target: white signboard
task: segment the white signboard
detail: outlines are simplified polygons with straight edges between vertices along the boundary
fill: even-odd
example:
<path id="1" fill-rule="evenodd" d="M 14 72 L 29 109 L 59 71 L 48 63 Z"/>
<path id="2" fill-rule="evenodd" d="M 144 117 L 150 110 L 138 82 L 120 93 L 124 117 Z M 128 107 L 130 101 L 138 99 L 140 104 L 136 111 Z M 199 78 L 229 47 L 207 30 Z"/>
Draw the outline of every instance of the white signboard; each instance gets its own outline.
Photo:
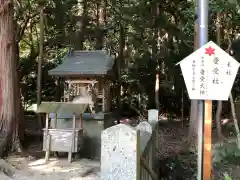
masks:
<path id="1" fill-rule="evenodd" d="M 207 100 L 228 100 L 229 95 L 235 79 L 239 67 L 239 63 L 232 57 L 218 46 L 211 41 L 206 44 L 190 55 L 180 62 L 179 62 L 184 79 L 190 99 Z"/>

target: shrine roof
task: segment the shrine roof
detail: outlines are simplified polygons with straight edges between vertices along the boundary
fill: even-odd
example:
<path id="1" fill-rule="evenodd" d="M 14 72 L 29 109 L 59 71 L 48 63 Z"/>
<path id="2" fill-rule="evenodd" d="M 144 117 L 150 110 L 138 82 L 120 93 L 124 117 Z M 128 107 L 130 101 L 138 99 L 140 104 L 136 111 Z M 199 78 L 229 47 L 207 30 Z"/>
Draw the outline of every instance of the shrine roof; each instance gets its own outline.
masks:
<path id="1" fill-rule="evenodd" d="M 102 50 L 88 51 L 79 51 L 73 50 L 75 51 L 72 51 L 65 57 L 60 65 L 53 69 L 48 71 L 49 75 L 58 76 L 68 76 L 75 75 L 73 76 L 80 75 L 105 75 L 111 73 L 113 68 L 114 62 L 114 58 L 108 55 L 106 51 Z"/>

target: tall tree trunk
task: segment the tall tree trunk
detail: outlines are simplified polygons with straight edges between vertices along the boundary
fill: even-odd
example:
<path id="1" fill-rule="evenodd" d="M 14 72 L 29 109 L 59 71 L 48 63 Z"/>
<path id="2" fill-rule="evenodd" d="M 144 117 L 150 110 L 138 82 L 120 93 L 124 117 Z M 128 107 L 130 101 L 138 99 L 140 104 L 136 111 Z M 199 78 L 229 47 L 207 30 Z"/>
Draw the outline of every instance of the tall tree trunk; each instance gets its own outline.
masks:
<path id="1" fill-rule="evenodd" d="M 217 104 L 216 119 L 217 132 L 217 136 L 219 140 L 223 138 L 222 131 L 221 122 L 222 106 L 222 101 L 218 101 Z M 220 21 L 221 23 L 220 18 L 220 13 L 217 13 L 216 29 L 217 41 L 217 43 L 220 47 L 221 43 L 221 32 Z"/>
<path id="2" fill-rule="evenodd" d="M 124 60 L 124 56 L 125 38 L 125 25 L 122 19 L 123 15 L 122 13 L 119 25 L 119 53 L 117 58 L 116 59 L 116 73 L 117 79 L 116 96 L 116 102 L 117 110 L 118 114 L 117 123 L 120 123 L 120 115 L 121 97 L 121 92 L 122 86 L 121 77 L 121 73 L 122 65 Z M 112 3 L 113 7 L 117 7 L 117 1 L 113 0 Z M 122 1 L 120 1 L 120 7 L 121 9 L 124 5 Z"/>
<path id="3" fill-rule="evenodd" d="M 104 44 L 104 30 L 103 26 L 104 28 L 105 18 L 106 18 L 105 15 L 106 11 L 105 13 L 105 4 L 103 0 L 99 0 L 98 2 L 97 0 L 97 8 L 96 17 L 97 23 L 96 40 L 96 48 L 97 50 L 101 50 L 103 48 Z"/>
<path id="4" fill-rule="evenodd" d="M 74 41 L 74 49 L 77 50 L 83 50 L 84 48 L 85 35 L 85 31 L 88 20 L 88 12 L 87 5 L 88 7 L 87 0 L 82 0 L 78 3 L 80 3 L 80 8 L 78 9 L 82 9 L 81 14 L 78 16 L 81 16 L 81 20 L 78 23 L 78 28 L 75 33 L 76 35 L 76 37 Z"/>
<path id="5" fill-rule="evenodd" d="M 237 138 L 237 144 L 239 151 L 240 149 L 240 132 L 238 124 L 238 122 L 235 109 L 234 101 L 232 95 L 232 93 L 230 93 L 230 95 L 229 99 L 230 97 L 231 111 L 233 119 L 236 132 Z"/>
<path id="6" fill-rule="evenodd" d="M 42 86 L 42 71 L 43 55 L 43 51 L 44 35 L 44 13 L 43 15 L 44 6 L 40 7 L 40 37 L 39 50 L 38 67 L 37 84 L 37 107 L 39 107 L 41 102 Z M 39 128 L 42 129 L 41 114 L 38 114 L 38 118 Z"/>
<path id="7" fill-rule="evenodd" d="M 120 26 L 120 30 L 119 35 L 120 33 L 119 40 L 119 45 L 120 43 L 119 50 L 119 55 L 117 59 L 117 75 L 118 85 L 116 89 L 116 94 L 117 98 L 116 99 L 117 103 L 118 115 L 119 116 L 118 119 L 118 123 L 120 123 L 120 114 L 121 98 L 121 91 L 122 87 L 121 78 L 121 70 L 124 59 L 124 55 L 125 39 L 125 35 L 124 26 L 121 21 L 121 23 L 118 25 Z"/>
<path id="8" fill-rule="evenodd" d="M 234 101 L 232 94 L 232 93 L 231 91 L 229 98 L 230 98 L 231 112 L 234 123 L 236 133 L 237 137 L 237 144 L 239 150 L 240 148 L 240 132 L 238 122 L 235 108 Z M 228 25 L 229 30 L 226 35 L 228 40 L 228 47 L 227 52 L 230 53 L 230 50 L 232 42 L 230 36 L 233 33 L 231 28 L 229 24 Z"/>
<path id="9" fill-rule="evenodd" d="M 13 15 L 14 11 L 13 6 L 13 1 L 5 0 L 0 0 L 0 59 L 0 69 L 1 97 L 2 97 L 0 113 L 0 132 L 1 136 L 0 145 L 0 156 L 4 156 L 12 148 L 14 143 L 18 138 L 18 124 L 19 120 L 16 113 L 16 108 L 15 101 L 17 98 L 15 93 L 16 93 L 15 89 L 16 77 L 15 48 L 16 42 L 15 44 L 14 31 L 14 20 Z"/>
<path id="10" fill-rule="evenodd" d="M 18 126 L 17 126 L 19 130 L 18 129 L 19 135 L 19 144 L 24 141 L 25 126 L 24 117 L 24 108 L 21 99 L 21 85 L 20 81 L 21 77 L 20 70 L 20 49 L 19 44 L 20 40 L 18 39 L 22 38 L 23 35 L 22 30 L 23 32 L 26 27 L 20 28 L 16 20 L 14 20 L 14 24 L 15 34 L 14 38 L 15 42 L 15 57 L 16 69 L 15 86 L 16 84 L 15 90 L 16 100 L 15 98 L 16 112 L 16 117 L 18 117 L 19 121 Z"/>
<path id="11" fill-rule="evenodd" d="M 232 93 L 230 93 L 229 99 L 230 97 L 231 110 L 232 116 L 234 123 L 235 128 L 237 137 L 237 144 L 239 150 L 240 148 L 240 132 L 238 124 L 238 122 L 235 109 L 234 101 L 232 95 Z"/>
<path id="12" fill-rule="evenodd" d="M 56 89 L 56 96 L 55 100 L 56 102 L 60 102 L 61 100 L 61 89 L 62 91 L 61 86 L 61 77 L 57 77 L 55 81 Z"/>
<path id="13" fill-rule="evenodd" d="M 217 135 L 217 137 L 220 141 L 223 137 L 221 123 L 222 106 L 222 101 L 218 101 L 217 103 L 216 118 Z"/>
<path id="14" fill-rule="evenodd" d="M 187 143 L 189 147 L 196 146 L 197 144 L 198 121 L 199 121 L 198 116 L 198 100 L 191 100 L 190 117 L 190 124 L 188 134 L 188 143 Z M 198 47 L 198 31 L 197 22 L 195 22 L 194 29 L 194 49 L 196 50 Z"/>
<path id="15" fill-rule="evenodd" d="M 157 47 L 158 29 L 156 26 L 156 19 L 158 15 L 158 4 L 153 4 L 152 7 L 152 14 L 153 18 L 152 27 L 153 34 L 152 45 L 152 59 L 156 61 L 156 70 L 155 87 L 155 103 L 156 109 L 160 110 L 159 94 L 160 76 L 160 72 L 159 62 L 157 58 L 158 47 Z"/>
<path id="16" fill-rule="evenodd" d="M 19 131 L 19 138 L 22 143 L 24 139 L 25 128 L 24 115 L 24 110 L 23 105 L 21 99 L 21 91 L 20 74 L 20 63 L 19 50 L 19 46 L 18 42 L 15 43 L 16 51 L 16 69 L 15 86 L 16 84 L 15 90 L 16 100 L 15 98 L 16 112 L 16 117 L 20 118 L 19 119 L 18 127 Z"/>

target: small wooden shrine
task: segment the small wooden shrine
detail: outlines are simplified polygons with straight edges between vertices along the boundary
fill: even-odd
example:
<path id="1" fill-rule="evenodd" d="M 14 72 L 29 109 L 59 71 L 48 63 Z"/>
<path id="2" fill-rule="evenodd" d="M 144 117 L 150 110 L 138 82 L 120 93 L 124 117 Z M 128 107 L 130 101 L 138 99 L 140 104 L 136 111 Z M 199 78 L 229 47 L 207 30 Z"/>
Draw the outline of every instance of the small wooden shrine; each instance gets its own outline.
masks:
<path id="1" fill-rule="evenodd" d="M 74 98 L 79 100 L 76 101 L 79 103 L 87 103 L 91 109 L 92 112 L 109 112 L 110 110 L 112 98 L 110 94 L 110 83 L 113 76 L 113 71 L 114 59 L 107 54 L 105 50 L 85 51 L 80 51 L 72 50 L 63 60 L 62 64 L 53 69 L 49 71 L 49 75 L 55 76 L 64 77 L 65 81 L 64 94 L 62 101 L 66 102 L 70 101 Z"/>
<path id="2" fill-rule="evenodd" d="M 42 102 L 37 111 L 39 113 L 46 113 L 46 118 L 45 127 L 43 130 L 43 149 L 45 152 L 45 161 L 49 161 L 50 152 L 68 152 L 68 161 L 71 162 L 72 160 L 72 153 L 76 153 L 77 152 L 83 148 L 83 132 L 82 121 L 78 121 L 81 123 L 78 125 L 76 125 L 76 114 L 78 114 L 82 115 L 85 111 L 88 105 L 89 104 L 82 104 L 67 102 Z M 73 114 L 72 128 L 66 128 L 62 129 L 56 128 L 57 122 L 56 112 L 60 112 L 64 114 Z M 49 114 L 51 113 L 55 113 L 54 123 L 54 127 L 49 126 Z"/>

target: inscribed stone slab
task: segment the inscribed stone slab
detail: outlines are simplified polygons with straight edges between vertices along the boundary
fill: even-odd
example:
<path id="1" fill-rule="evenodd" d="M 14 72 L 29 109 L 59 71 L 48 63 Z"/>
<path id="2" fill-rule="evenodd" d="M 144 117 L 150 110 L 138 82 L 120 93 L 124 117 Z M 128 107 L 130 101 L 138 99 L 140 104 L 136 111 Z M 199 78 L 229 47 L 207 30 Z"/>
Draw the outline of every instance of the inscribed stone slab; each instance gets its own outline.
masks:
<path id="1" fill-rule="evenodd" d="M 133 128 L 124 124 L 120 124 L 109 128 L 102 131 L 101 140 L 101 180 L 136 180 L 137 176 L 137 144 L 136 146 L 137 140 L 137 131 Z"/>

